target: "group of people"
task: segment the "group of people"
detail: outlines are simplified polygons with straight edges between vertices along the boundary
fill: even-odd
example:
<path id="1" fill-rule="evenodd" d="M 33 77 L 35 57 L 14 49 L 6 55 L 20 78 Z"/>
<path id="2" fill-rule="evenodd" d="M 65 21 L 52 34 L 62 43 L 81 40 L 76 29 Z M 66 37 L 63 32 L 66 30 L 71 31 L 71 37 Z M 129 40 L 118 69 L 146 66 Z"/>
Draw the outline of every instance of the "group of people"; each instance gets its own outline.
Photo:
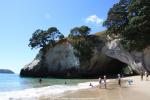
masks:
<path id="1" fill-rule="evenodd" d="M 99 77 L 99 87 L 100 89 L 103 85 L 106 89 L 107 87 L 107 85 L 106 81 L 107 79 L 105 74 L 103 77 L 104 78 Z M 121 86 L 121 76 L 122 75 L 118 74 L 118 85 Z M 141 81 L 143 81 L 144 73 L 142 70 L 141 73 Z M 148 79 L 149 74 L 145 71 L 145 75 L 147 81 Z M 134 81 L 131 80 L 128 80 L 129 85 L 132 85 L 130 84 Z M 42 79 L 40 77 L 39 81 L 40 85 L 42 83 Z M 91 82 L 89 86 L 94 87 Z M 65 83 L 66 84 L 67 84 L 66 80 Z"/>
<path id="2" fill-rule="evenodd" d="M 104 78 L 99 77 L 99 86 L 101 89 L 102 85 L 106 88 L 107 88 L 106 77 L 106 75 L 104 75 Z M 145 74 L 142 70 L 141 75 L 141 79 L 143 82 L 143 78 L 144 74 L 146 78 L 146 82 L 148 79 L 149 73 L 145 71 Z M 118 84 L 121 88 L 121 76 L 122 75 L 118 74 Z M 128 80 L 129 85 L 132 85 L 130 84 L 134 81 L 132 80 Z"/>
<path id="3" fill-rule="evenodd" d="M 101 89 L 102 85 L 103 84 L 104 84 L 105 89 L 107 87 L 106 82 L 107 78 L 106 80 L 106 75 L 104 75 L 103 79 L 100 77 L 99 78 L 99 85 Z M 103 80 L 103 83 L 102 82 Z"/>
<path id="4" fill-rule="evenodd" d="M 99 88 L 103 87 L 102 86 L 103 84 L 105 88 L 107 88 L 107 84 L 106 79 L 107 81 L 106 75 L 104 75 L 103 80 L 100 76 L 99 79 Z M 121 86 L 121 77 L 119 73 L 118 76 L 118 85 Z"/>

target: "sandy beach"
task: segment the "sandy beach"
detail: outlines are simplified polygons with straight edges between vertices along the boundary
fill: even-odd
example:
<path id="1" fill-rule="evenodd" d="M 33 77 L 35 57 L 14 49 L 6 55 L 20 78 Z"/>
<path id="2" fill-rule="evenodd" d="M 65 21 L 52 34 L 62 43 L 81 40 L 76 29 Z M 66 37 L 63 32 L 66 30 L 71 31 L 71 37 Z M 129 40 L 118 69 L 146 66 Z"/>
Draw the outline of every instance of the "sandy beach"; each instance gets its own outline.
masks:
<path id="1" fill-rule="evenodd" d="M 88 89 L 83 89 L 75 91 L 68 91 L 58 96 L 54 97 L 41 97 L 40 100 L 150 100 L 150 81 L 146 81 L 144 76 L 144 80 L 142 81 L 141 82 L 140 76 L 134 76 L 130 77 L 127 77 L 122 79 L 122 83 L 121 88 L 117 83 L 117 79 L 110 79 L 108 83 L 107 84 L 107 89 L 106 89 L 103 87 L 99 88 L 99 86 L 95 86 Z M 134 82 L 130 85 L 129 85 L 128 80 L 132 80 Z"/>

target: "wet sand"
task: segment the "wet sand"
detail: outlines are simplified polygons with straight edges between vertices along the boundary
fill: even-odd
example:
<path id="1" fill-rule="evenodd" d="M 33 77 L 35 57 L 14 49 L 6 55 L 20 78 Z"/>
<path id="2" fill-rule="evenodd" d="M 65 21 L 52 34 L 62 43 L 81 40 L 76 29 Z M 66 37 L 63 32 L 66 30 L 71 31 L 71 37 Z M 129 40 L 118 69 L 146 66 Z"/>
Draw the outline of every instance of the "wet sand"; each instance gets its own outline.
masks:
<path id="1" fill-rule="evenodd" d="M 104 88 L 104 86 L 100 88 L 98 87 L 100 86 L 95 86 L 88 89 L 84 89 L 75 91 L 68 91 L 58 96 L 52 97 L 53 96 L 47 97 L 41 97 L 40 100 L 150 100 L 150 81 L 145 81 L 145 76 L 143 81 L 141 81 L 140 76 L 133 76 L 131 77 L 127 77 L 122 79 L 122 83 L 121 88 L 118 84 L 118 83 L 117 79 L 110 79 L 110 80 L 107 84 L 107 89 Z M 130 85 L 128 84 L 128 80 L 133 80 L 133 83 Z"/>

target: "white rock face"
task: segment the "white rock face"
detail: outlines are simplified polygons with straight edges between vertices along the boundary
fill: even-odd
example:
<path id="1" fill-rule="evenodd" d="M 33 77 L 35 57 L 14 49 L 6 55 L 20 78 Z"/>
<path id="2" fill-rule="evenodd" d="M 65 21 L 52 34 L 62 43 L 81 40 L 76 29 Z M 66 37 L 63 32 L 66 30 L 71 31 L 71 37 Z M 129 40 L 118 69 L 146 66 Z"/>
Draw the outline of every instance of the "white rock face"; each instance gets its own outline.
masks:
<path id="1" fill-rule="evenodd" d="M 86 77 L 91 75 L 92 76 L 105 73 L 109 73 L 114 74 L 112 73 L 117 73 L 123 68 L 121 67 L 125 65 L 119 61 L 118 61 L 107 56 L 101 51 L 102 48 L 105 44 L 105 42 L 101 40 L 99 40 L 99 44 L 96 44 L 94 48 L 92 49 L 93 51 L 93 53 L 90 59 L 88 60 L 79 60 L 78 56 L 74 55 L 78 52 L 74 49 L 72 45 L 69 41 L 63 40 L 64 41 L 59 41 L 55 46 L 51 48 L 49 47 L 42 49 L 34 60 L 23 68 L 20 73 L 21 76 L 44 76 L 69 76 L 70 78 L 71 74 L 73 77 Z M 119 66 L 118 69 L 115 69 L 115 66 Z"/>
<path id="2" fill-rule="evenodd" d="M 39 64 L 42 58 L 43 53 L 41 52 L 40 51 L 32 62 L 24 66 L 23 69 L 26 69 L 29 68 L 27 69 L 32 70 L 35 66 Z"/>
<path id="3" fill-rule="evenodd" d="M 53 48 L 49 49 L 49 51 L 45 55 L 46 59 L 45 57 L 45 63 L 47 64 L 49 72 L 50 71 L 62 71 L 67 69 L 74 68 L 78 69 L 80 64 L 79 60 L 74 54 L 74 50 L 71 44 L 67 42 L 63 42 L 65 43 L 58 44 Z"/>
<path id="4" fill-rule="evenodd" d="M 107 42 L 105 46 L 104 46 L 102 51 L 108 56 L 109 56 L 116 59 L 120 60 L 120 61 L 125 63 L 128 64 L 130 69 L 136 71 L 138 73 L 139 73 L 143 70 L 144 71 L 150 71 L 150 48 L 145 49 L 143 52 L 139 52 L 135 51 L 129 52 L 125 51 L 120 44 L 118 39 L 114 39 L 116 40 L 113 40 L 109 42 Z"/>

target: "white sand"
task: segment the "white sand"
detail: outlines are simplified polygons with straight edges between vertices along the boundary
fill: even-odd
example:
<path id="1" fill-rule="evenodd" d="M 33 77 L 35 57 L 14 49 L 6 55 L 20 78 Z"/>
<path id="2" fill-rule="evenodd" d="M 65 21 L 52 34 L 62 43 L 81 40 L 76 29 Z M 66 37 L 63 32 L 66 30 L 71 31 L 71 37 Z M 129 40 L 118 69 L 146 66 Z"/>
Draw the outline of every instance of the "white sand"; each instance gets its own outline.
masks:
<path id="1" fill-rule="evenodd" d="M 141 81 L 140 78 L 140 76 L 133 76 L 131 77 L 127 77 L 122 79 L 122 87 L 118 86 L 117 82 L 118 82 L 117 80 L 113 80 L 113 79 L 108 82 L 107 89 L 103 89 L 105 88 L 103 86 L 101 89 L 97 86 L 93 88 L 87 89 L 83 89 L 74 91 L 70 91 L 63 93 L 64 94 L 57 97 L 42 97 L 38 99 L 43 100 L 150 100 L 150 81 L 144 81 L 146 80 Z M 129 80 L 129 79 L 133 80 L 133 84 L 131 85 L 129 85 L 127 80 Z"/>

